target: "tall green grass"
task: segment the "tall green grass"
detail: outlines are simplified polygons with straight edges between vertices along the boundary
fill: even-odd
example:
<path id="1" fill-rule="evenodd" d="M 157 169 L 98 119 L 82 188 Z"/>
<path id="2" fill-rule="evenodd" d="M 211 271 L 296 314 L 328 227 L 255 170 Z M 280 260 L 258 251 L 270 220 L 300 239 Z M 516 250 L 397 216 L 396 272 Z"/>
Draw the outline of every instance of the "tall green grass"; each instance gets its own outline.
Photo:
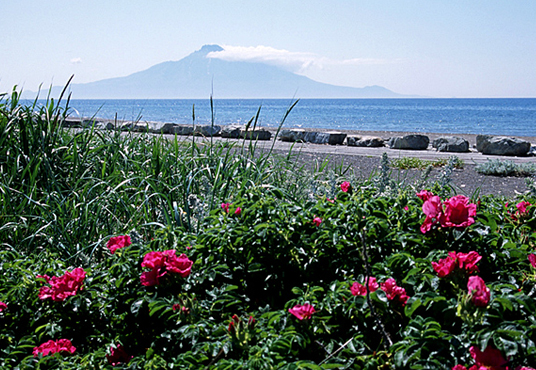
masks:
<path id="1" fill-rule="evenodd" d="M 191 233 L 200 232 L 204 217 L 213 209 L 254 187 L 277 188 L 291 200 L 306 196 L 304 182 L 310 183 L 320 172 L 305 175 L 305 168 L 296 168 L 291 153 L 283 157 L 273 156 L 272 149 L 264 151 L 258 149 L 255 139 L 234 144 L 211 141 L 202 143 L 163 136 L 103 131 L 91 129 L 75 131 L 64 128 L 61 123 L 69 114 L 68 101 L 48 99 L 44 105 L 38 107 L 37 100 L 30 106 L 21 105 L 18 92 L 14 88 L 13 93 L 0 97 L 0 203 L 2 207 L 0 233 L 1 246 L 22 254 L 39 252 L 46 249 L 56 251 L 63 259 L 88 262 L 99 257 L 98 247 L 112 235 L 136 230 L 149 239 L 156 229 L 168 226 L 180 227 Z M 255 130 L 261 108 L 248 124 L 248 129 Z M 291 105 L 282 120 L 281 125 L 293 106 Z"/>

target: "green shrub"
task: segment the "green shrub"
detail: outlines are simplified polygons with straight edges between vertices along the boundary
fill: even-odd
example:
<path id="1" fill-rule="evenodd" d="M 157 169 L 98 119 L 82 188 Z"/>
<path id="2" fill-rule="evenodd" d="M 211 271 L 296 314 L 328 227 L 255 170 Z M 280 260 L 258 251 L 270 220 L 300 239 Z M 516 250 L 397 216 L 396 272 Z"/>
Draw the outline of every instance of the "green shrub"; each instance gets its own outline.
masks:
<path id="1" fill-rule="evenodd" d="M 416 196 L 412 188 L 398 186 L 390 177 L 388 157 L 384 156 L 378 181 L 353 182 L 340 188 L 343 177 L 318 171 L 306 177 L 287 160 L 253 155 L 250 151 L 218 146 L 186 146 L 159 137 L 110 135 L 89 130 L 75 133 L 58 129 L 57 147 L 32 149 L 35 157 L 41 156 L 46 170 L 27 162 L 23 167 L 10 155 L 20 149 L 2 150 L 2 214 L 0 264 L 0 330 L 0 367 L 8 369 L 92 369 L 113 368 L 108 358 L 116 348 L 124 349 L 123 368 L 238 369 L 378 369 L 450 369 L 455 365 L 474 366 L 469 347 L 496 348 L 513 368 L 536 363 L 535 268 L 532 264 L 536 243 L 536 198 L 529 196 L 507 202 L 503 198 L 488 196 L 481 199 L 451 198 L 449 185 L 433 184 L 432 194 Z M 58 284 L 73 294 L 55 301 L 45 296 L 43 286 L 52 289 L 59 276 L 82 267 L 85 273 L 81 290 Z M 13 147 L 22 136 L 17 104 L 2 105 L 2 138 Z M 73 354 L 59 353 L 34 357 L 35 348 L 50 340 L 68 339 L 76 349 Z M 484 288 L 478 306 L 466 287 L 470 276 L 480 276 L 489 290 L 489 302 Z M 111 236 L 129 233 L 132 243 L 111 253 L 106 245 Z M 160 253 L 172 250 L 193 262 L 179 268 L 172 257 Z M 290 312 L 305 306 L 309 315 L 302 320 Z M 480 256 L 469 269 L 462 260 L 468 254 Z M 432 263 L 453 268 L 442 278 Z M 420 197 L 435 200 L 424 206 Z M 453 251 L 457 259 L 449 266 Z M 152 279 L 159 284 L 141 284 Z"/>
<path id="2" fill-rule="evenodd" d="M 531 176 L 536 174 L 536 165 L 531 163 L 516 163 L 509 160 L 491 159 L 484 163 L 479 164 L 474 168 L 478 172 L 486 175 L 499 176 L 518 176 L 522 177 Z"/>
<path id="3" fill-rule="evenodd" d="M 440 158 L 435 160 L 426 160 L 418 158 L 412 157 L 404 157 L 398 158 L 393 160 L 392 165 L 394 168 L 403 169 L 418 169 L 422 170 L 427 168 L 428 166 L 437 167 L 443 167 L 449 165 L 449 160 L 453 162 L 454 168 L 460 169 L 464 167 L 464 161 L 455 156 L 448 159 L 444 158 Z"/>

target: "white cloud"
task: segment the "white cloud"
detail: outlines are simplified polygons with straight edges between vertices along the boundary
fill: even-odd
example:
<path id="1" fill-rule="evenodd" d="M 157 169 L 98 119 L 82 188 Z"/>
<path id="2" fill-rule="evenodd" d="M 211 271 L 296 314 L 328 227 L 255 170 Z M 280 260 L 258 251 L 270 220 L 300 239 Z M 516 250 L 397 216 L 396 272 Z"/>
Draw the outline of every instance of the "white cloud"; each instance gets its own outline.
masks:
<path id="1" fill-rule="evenodd" d="M 72 58 L 70 61 L 71 64 L 80 64 L 82 63 L 82 59 L 79 57 L 75 58 Z"/>
<path id="2" fill-rule="evenodd" d="M 301 52 L 293 52 L 282 49 L 276 49 L 272 47 L 264 46 L 249 47 L 235 46 L 222 46 L 223 51 L 211 52 L 206 57 L 220 59 L 228 61 L 236 61 L 261 62 L 285 68 L 299 73 L 303 73 L 310 69 L 323 69 L 324 67 L 345 65 L 350 66 L 387 64 L 395 62 L 379 59 L 365 58 L 343 59 L 343 60 L 327 58 L 313 53 Z"/>

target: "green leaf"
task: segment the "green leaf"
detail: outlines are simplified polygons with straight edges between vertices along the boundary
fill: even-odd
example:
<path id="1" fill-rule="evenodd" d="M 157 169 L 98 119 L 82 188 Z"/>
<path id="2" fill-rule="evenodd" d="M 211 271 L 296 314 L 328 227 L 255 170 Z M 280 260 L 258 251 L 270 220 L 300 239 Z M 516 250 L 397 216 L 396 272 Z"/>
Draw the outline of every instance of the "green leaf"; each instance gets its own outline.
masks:
<path id="1" fill-rule="evenodd" d="M 405 313 L 406 317 L 411 317 L 416 309 L 420 307 L 422 304 L 422 302 L 420 298 L 417 298 L 411 297 L 406 304 L 405 309 Z"/>

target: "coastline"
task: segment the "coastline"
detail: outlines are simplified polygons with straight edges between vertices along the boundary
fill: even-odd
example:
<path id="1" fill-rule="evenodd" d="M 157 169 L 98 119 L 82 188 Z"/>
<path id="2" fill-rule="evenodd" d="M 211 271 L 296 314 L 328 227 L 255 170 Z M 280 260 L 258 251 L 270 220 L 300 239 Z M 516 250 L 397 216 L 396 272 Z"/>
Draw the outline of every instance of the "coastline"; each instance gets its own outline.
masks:
<path id="1" fill-rule="evenodd" d="M 386 144 L 390 137 L 400 137 L 411 134 L 426 135 L 429 139 L 430 143 L 427 149 L 423 150 L 395 149 L 391 148 L 387 145 L 380 147 L 367 147 L 349 146 L 345 144 L 340 145 L 320 144 L 305 142 L 290 142 L 279 140 L 275 135 L 281 130 L 291 130 L 295 127 L 281 127 L 281 129 L 259 125 L 255 130 L 262 130 L 271 132 L 271 139 L 257 141 L 257 147 L 282 151 L 297 150 L 304 152 L 320 153 L 331 155 L 364 156 L 381 157 L 385 151 L 391 157 L 397 158 L 404 157 L 415 157 L 427 160 L 456 156 L 468 163 L 478 164 L 493 159 L 508 160 L 515 163 L 536 163 L 536 156 L 521 156 L 487 155 L 476 151 L 476 142 L 477 134 L 449 134 L 433 132 L 398 131 L 382 131 L 319 129 L 315 128 L 297 128 L 306 132 L 339 132 L 349 136 L 372 137 L 380 137 Z M 188 125 L 149 121 L 132 122 L 125 120 L 113 120 L 97 118 L 86 118 L 70 117 L 65 122 L 66 126 L 75 127 L 87 127 L 94 124 L 100 128 L 107 125 L 115 128 L 125 125 L 132 124 L 131 130 L 135 132 L 161 132 L 166 136 L 173 136 L 176 134 L 167 133 L 163 130 L 163 126 L 170 125 L 185 128 L 190 128 L 190 132 L 193 125 Z M 469 152 L 440 152 L 431 146 L 433 139 L 447 136 L 460 137 L 468 141 L 469 145 Z M 536 136 L 494 135 L 520 139 L 529 142 L 533 148 L 536 148 Z M 219 141 L 237 142 L 245 139 L 229 138 L 223 138 L 218 135 L 213 135 L 212 140 Z M 178 135 L 179 140 L 191 140 L 191 134 Z M 210 129 L 211 125 L 195 125 L 196 128 L 201 127 Z M 195 136 L 195 141 L 204 141 L 203 136 Z M 234 126 L 232 125 L 213 125 L 221 127 Z M 211 137 L 205 134 L 206 138 Z"/>
<path id="2" fill-rule="evenodd" d="M 450 135 L 439 133 L 416 133 L 428 136 L 430 141 L 442 136 L 458 136 L 468 140 L 470 147 L 470 152 L 438 152 L 430 146 L 424 150 L 393 149 L 387 146 L 381 147 L 359 147 L 344 145 L 317 144 L 306 142 L 287 142 L 276 139 L 277 128 L 259 127 L 256 129 L 270 131 L 272 135 L 270 140 L 254 140 L 230 138 L 170 134 L 160 134 L 169 140 L 176 137 L 180 141 L 186 143 L 196 142 L 202 144 L 211 141 L 241 145 L 245 143 L 248 150 L 250 142 L 259 151 L 266 152 L 271 150 L 276 154 L 286 157 L 290 155 L 295 166 L 304 166 L 312 169 L 317 168 L 322 163 L 327 161 L 329 169 L 344 168 L 353 178 L 364 180 L 368 179 L 380 170 L 381 157 L 386 153 L 390 161 L 405 157 L 410 157 L 433 161 L 439 159 L 446 159 L 455 156 L 464 162 L 464 168 L 452 170 L 451 180 L 456 192 L 467 196 L 492 194 L 513 198 L 528 191 L 524 177 L 499 177 L 480 174 L 475 169 L 477 164 L 493 160 L 510 161 L 516 163 L 536 163 L 536 157 L 532 156 L 517 157 L 513 156 L 484 155 L 475 149 L 477 134 L 456 134 Z M 391 137 L 408 135 L 412 132 L 388 131 L 336 130 L 352 136 L 373 137 L 379 137 L 385 140 Z M 400 170 L 392 168 L 392 178 L 416 184 L 422 176 L 423 171 L 416 169 Z M 110 124 L 110 120 L 104 120 L 94 119 L 89 122 L 70 118 L 71 124 L 78 123 L 77 128 L 70 126 L 75 130 L 82 130 L 86 129 L 97 122 Z M 123 131 L 122 135 L 134 134 L 139 135 L 146 133 L 148 125 L 158 125 L 163 123 L 151 122 L 141 122 L 139 127 L 130 131 Z M 428 179 L 439 179 L 443 171 L 443 168 L 434 168 Z M 523 139 L 530 142 L 532 146 L 536 146 L 536 137 L 507 136 Z M 333 130 L 308 128 L 303 130 L 311 132 L 328 132 Z M 129 123 L 117 121 L 118 125 Z"/>
<path id="3" fill-rule="evenodd" d="M 364 156 L 381 157 L 385 151 L 390 158 L 411 157 L 415 157 L 427 160 L 433 160 L 441 158 L 448 158 L 452 156 L 456 156 L 468 163 L 477 164 L 486 162 L 492 159 L 508 160 L 517 163 L 536 163 L 536 157 L 532 156 L 512 156 L 486 155 L 481 153 L 476 150 L 476 134 L 453 134 L 431 133 L 388 131 L 337 130 L 305 128 L 303 130 L 310 132 L 328 132 L 332 131 L 345 133 L 350 136 L 375 137 L 379 137 L 387 141 L 389 138 L 411 134 L 425 135 L 429 137 L 430 143 L 437 138 L 447 136 L 454 136 L 461 137 L 468 140 L 470 147 L 469 152 L 439 152 L 431 147 L 431 143 L 427 150 L 417 150 L 393 149 L 387 146 L 379 147 L 358 147 L 343 145 L 315 144 L 311 143 L 291 142 L 284 142 L 274 138 L 277 130 L 272 128 L 260 127 L 271 132 L 273 136 L 271 140 L 265 141 L 258 141 L 257 145 L 264 148 L 273 146 L 276 150 L 283 151 L 287 151 L 291 149 L 309 153 L 322 153 L 326 155 Z M 508 136 L 517 138 L 528 141 L 536 148 L 536 137 Z M 218 138 L 218 140 L 224 140 L 235 141 L 238 139 L 226 139 Z"/>

